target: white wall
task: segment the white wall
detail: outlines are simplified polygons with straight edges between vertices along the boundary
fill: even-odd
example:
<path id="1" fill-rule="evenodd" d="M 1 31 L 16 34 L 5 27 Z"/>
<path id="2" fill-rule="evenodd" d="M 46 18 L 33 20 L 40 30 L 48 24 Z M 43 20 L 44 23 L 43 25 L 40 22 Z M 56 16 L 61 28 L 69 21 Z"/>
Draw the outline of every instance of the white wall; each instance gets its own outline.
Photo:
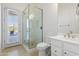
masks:
<path id="1" fill-rule="evenodd" d="M 58 4 L 58 21 L 59 19 L 58 23 L 59 21 L 58 25 L 59 24 L 58 28 L 58 32 L 61 33 L 66 33 L 70 31 L 71 29 L 73 32 L 74 33 L 79 33 L 79 16 L 76 15 L 76 4 L 74 3 L 68 3 L 70 4 L 66 3 L 62 3 L 64 4 Z M 71 26 L 68 26 L 69 25 Z"/>
<path id="2" fill-rule="evenodd" d="M 51 4 L 50 2 L 49 4 L 45 3 L 41 4 L 43 3 L 39 4 L 33 4 L 39 8 L 43 9 L 43 37 L 44 41 L 48 43 L 50 40 L 49 41 L 48 36 L 52 35 L 56 35 L 57 33 L 57 28 L 58 24 L 57 17 L 57 9 L 58 5 L 54 3 Z"/>
<path id="3" fill-rule="evenodd" d="M 45 42 L 49 42 L 50 40 L 48 39 L 48 36 L 50 36 L 50 35 L 56 35 L 57 34 L 57 26 L 58 26 L 58 23 L 57 23 L 57 4 L 46 4 L 46 5 L 44 5 L 44 11 L 43 11 L 43 31 L 44 31 L 43 33 L 44 33 L 43 36 L 44 36 L 44 40 Z M 48 41 L 49 40 L 49 41 Z"/>
<path id="4" fill-rule="evenodd" d="M 0 5 L 0 49 L 1 47 L 1 3 Z"/>

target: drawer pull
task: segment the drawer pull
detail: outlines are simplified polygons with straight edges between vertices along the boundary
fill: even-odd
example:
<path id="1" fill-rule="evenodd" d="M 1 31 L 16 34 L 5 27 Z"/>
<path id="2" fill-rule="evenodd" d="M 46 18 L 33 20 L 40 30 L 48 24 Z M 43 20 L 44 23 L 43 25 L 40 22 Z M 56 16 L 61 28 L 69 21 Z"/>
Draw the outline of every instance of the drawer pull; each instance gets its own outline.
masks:
<path id="1" fill-rule="evenodd" d="M 67 54 L 67 52 L 64 52 L 64 54 Z"/>
<path id="2" fill-rule="evenodd" d="M 54 51 L 57 52 L 57 50 Z"/>

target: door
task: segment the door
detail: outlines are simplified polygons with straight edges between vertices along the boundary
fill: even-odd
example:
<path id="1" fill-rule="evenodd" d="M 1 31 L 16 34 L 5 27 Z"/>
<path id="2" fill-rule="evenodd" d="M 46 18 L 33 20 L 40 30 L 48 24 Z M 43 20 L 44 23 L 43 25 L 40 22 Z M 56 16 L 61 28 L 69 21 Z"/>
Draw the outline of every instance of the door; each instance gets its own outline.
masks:
<path id="1" fill-rule="evenodd" d="M 28 14 L 29 16 L 28 12 L 28 8 L 26 8 L 23 13 L 23 27 L 22 25 L 23 32 L 22 30 L 23 34 L 23 45 L 29 47 L 29 40 L 30 36 L 29 33 L 30 35 L 29 25 L 29 21 Z"/>
<path id="2" fill-rule="evenodd" d="M 27 46 L 29 47 L 27 48 L 35 48 L 37 44 L 43 41 L 43 29 L 42 31 L 43 23 L 43 17 L 42 19 L 43 15 L 43 10 L 39 8 L 35 7 L 31 5 L 27 5 L 29 6 L 24 10 L 23 15 L 23 40 L 24 46 L 28 47 Z"/>
<path id="3" fill-rule="evenodd" d="M 4 47 L 8 47 L 16 45 L 18 45 L 20 41 L 19 34 L 19 28 L 18 23 L 19 25 L 19 19 L 18 12 L 16 10 L 5 8 L 5 18 L 4 22 L 5 26 L 4 25 L 5 29 L 5 33 L 4 31 L 5 35 L 4 38 L 5 36 L 4 43 Z"/>
<path id="4" fill-rule="evenodd" d="M 38 43 L 42 42 L 43 40 L 43 29 L 42 31 L 43 23 L 42 25 L 43 21 L 43 18 L 42 20 L 43 14 L 42 16 L 43 13 L 42 12 L 43 10 L 39 8 L 35 7 L 31 5 L 29 7 L 29 19 L 30 33 L 30 38 L 29 47 L 32 48 L 36 47 Z"/>

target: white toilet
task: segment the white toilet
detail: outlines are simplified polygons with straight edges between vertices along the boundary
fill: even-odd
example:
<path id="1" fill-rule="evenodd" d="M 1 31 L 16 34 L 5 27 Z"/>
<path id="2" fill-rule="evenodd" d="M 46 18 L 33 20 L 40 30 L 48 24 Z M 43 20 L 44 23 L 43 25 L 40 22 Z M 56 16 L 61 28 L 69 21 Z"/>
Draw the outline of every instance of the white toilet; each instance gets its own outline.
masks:
<path id="1" fill-rule="evenodd" d="M 37 43 L 37 48 L 39 52 L 39 56 L 45 56 L 46 55 L 45 51 L 47 47 L 48 48 L 50 45 L 46 43 L 42 42 L 38 44 Z"/>

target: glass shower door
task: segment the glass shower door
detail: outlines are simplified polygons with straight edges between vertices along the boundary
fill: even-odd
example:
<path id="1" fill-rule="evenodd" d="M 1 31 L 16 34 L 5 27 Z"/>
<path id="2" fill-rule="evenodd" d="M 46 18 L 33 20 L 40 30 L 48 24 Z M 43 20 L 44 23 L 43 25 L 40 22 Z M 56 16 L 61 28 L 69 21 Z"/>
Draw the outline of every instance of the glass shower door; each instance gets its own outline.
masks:
<path id="1" fill-rule="evenodd" d="M 24 40 L 24 45 L 27 46 L 29 47 L 27 48 L 32 48 L 36 47 L 37 44 L 43 41 L 43 37 L 42 24 L 42 10 L 33 6 L 29 5 L 28 8 L 25 9 L 23 13 L 23 40 L 24 38 L 23 42 Z"/>
<path id="2" fill-rule="evenodd" d="M 29 16 L 28 12 L 28 8 L 24 10 L 23 15 L 23 40 L 24 46 L 27 46 L 28 48 L 29 44 L 29 38 L 30 40 L 29 35 L 30 35 L 29 28 L 29 19 L 28 14 Z"/>
<path id="3" fill-rule="evenodd" d="M 32 48 L 36 47 L 37 44 L 41 42 L 42 42 L 43 38 L 42 35 L 43 37 L 42 33 L 43 35 L 42 30 L 42 10 L 33 6 L 30 6 L 29 9 L 29 16 L 30 28 L 30 40 L 29 47 Z"/>

